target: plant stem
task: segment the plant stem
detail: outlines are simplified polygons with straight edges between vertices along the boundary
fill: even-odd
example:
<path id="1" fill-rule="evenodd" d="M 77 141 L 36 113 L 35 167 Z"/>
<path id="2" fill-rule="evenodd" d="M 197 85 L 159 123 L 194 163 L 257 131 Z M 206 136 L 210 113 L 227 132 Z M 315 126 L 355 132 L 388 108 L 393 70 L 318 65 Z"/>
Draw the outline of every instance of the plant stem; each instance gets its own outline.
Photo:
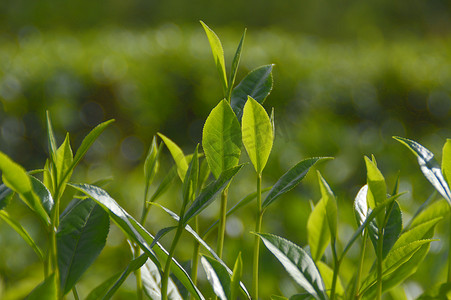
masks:
<path id="1" fill-rule="evenodd" d="M 168 282 L 169 278 L 170 268 L 176 247 L 180 237 L 183 231 L 183 226 L 181 226 L 182 223 L 180 222 L 176 233 L 174 238 L 172 242 L 171 248 L 168 255 L 165 266 L 162 279 L 161 282 L 161 294 L 162 300 L 167 300 L 168 298 L 167 292 L 168 290 Z"/>
<path id="2" fill-rule="evenodd" d="M 448 273 L 447 282 L 451 282 L 451 218 L 449 221 L 449 234 L 448 257 Z"/>
<path id="3" fill-rule="evenodd" d="M 375 299 L 380 300 L 382 296 L 382 260 L 383 260 L 382 256 L 383 248 L 383 243 L 384 229 L 381 225 L 378 232 L 377 251 L 377 295 Z"/>
<path id="4" fill-rule="evenodd" d="M 193 252 L 192 265 L 191 274 L 191 278 L 194 284 L 196 285 L 197 283 L 197 277 L 199 260 L 199 256 L 200 244 L 195 239 L 194 243 Z M 194 219 L 195 231 L 198 232 L 198 220 L 197 215 Z M 191 299 L 195 299 L 194 295 L 191 295 Z"/>
<path id="5" fill-rule="evenodd" d="M 253 299 L 258 300 L 258 284 L 259 262 L 259 257 L 260 237 L 255 236 L 254 241 L 254 247 L 253 270 Z M 261 205 L 262 207 L 261 192 L 261 187 L 262 175 L 260 172 L 257 176 L 257 208 L 255 232 L 257 233 L 261 232 L 262 216 L 262 212 Z"/>
<path id="6" fill-rule="evenodd" d="M 367 230 L 365 230 L 362 242 L 362 247 L 361 247 L 359 263 L 357 270 L 356 278 L 354 286 L 352 296 L 353 294 L 353 299 L 358 299 L 360 298 L 359 293 L 361 276 L 363 268 L 364 256 L 366 247 L 366 243 L 368 235 Z"/>
<path id="7" fill-rule="evenodd" d="M 79 300 L 80 299 L 77 291 L 75 287 L 73 288 L 72 289 L 73 295 L 75 300 Z"/>
<path id="8" fill-rule="evenodd" d="M 137 294 L 137 298 L 138 300 L 142 300 L 143 298 L 143 287 L 141 273 L 140 268 L 138 268 L 138 269 L 134 271 L 135 279 L 136 277 Z M 140 249 L 138 245 L 134 243 L 133 248 L 133 259 L 135 259 L 140 256 Z"/>
<path id="9" fill-rule="evenodd" d="M 219 220 L 218 237 L 217 250 L 217 254 L 221 259 L 222 257 L 223 249 L 225 233 L 226 223 L 227 205 L 228 191 L 228 187 L 227 187 L 222 191 L 221 196 L 220 216 Z"/>
<path id="10" fill-rule="evenodd" d="M 332 238 L 331 243 L 331 248 L 333 256 L 334 264 L 333 278 L 332 283 L 330 295 L 330 299 L 333 300 L 335 299 L 335 295 L 336 285 L 338 277 L 339 270 L 341 262 L 342 261 L 338 260 L 336 249 L 335 240 L 335 238 Z"/>

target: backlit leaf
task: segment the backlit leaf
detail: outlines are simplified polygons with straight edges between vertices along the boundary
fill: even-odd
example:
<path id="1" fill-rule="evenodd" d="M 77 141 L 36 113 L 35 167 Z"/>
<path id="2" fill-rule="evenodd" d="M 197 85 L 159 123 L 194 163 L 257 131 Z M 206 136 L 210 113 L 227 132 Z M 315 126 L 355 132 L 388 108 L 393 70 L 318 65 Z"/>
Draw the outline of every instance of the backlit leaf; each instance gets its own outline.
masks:
<path id="1" fill-rule="evenodd" d="M 212 287 L 216 295 L 222 300 L 226 300 L 230 298 L 230 291 L 231 279 L 226 269 L 218 262 L 212 258 L 205 256 L 201 256 L 201 262 L 207 276 L 207 279 Z"/>
<path id="2" fill-rule="evenodd" d="M 184 211 L 186 205 L 194 199 L 197 190 L 197 186 L 199 171 L 199 165 L 198 152 L 199 144 L 196 147 L 187 171 L 182 185 L 183 208 Z"/>
<path id="3" fill-rule="evenodd" d="M 60 188 L 58 198 L 63 194 L 65 188 L 65 184 L 69 181 L 73 170 L 72 166 L 73 160 L 73 155 L 72 150 L 70 145 L 69 134 L 67 134 L 65 139 L 62 145 L 57 149 L 56 154 L 56 162 L 55 160 L 57 179 L 57 184 Z"/>
<path id="4" fill-rule="evenodd" d="M 442 164 L 441 166 L 443 174 L 444 177 L 449 187 L 449 184 L 451 180 L 451 139 L 447 139 L 443 147 L 442 152 Z"/>
<path id="5" fill-rule="evenodd" d="M 161 300 L 161 276 L 159 271 L 155 264 L 151 260 L 147 260 L 147 261 L 141 269 L 141 275 L 144 291 L 149 298 L 153 300 Z M 183 299 L 175 284 L 171 278 L 169 278 L 168 287 L 168 300 L 181 300 Z"/>
<path id="6" fill-rule="evenodd" d="M 368 190 L 367 197 L 369 208 L 373 209 L 383 203 L 384 203 L 387 197 L 387 192 L 386 187 L 385 180 L 382 174 L 377 167 L 376 163 L 372 161 L 367 157 L 365 157 L 365 161 L 367 169 L 367 178 Z M 382 226 L 385 214 L 381 212 L 376 218 L 378 226 Z"/>
<path id="7" fill-rule="evenodd" d="M 166 145 L 170 152 L 176 164 L 177 168 L 177 172 L 182 182 L 184 180 L 186 172 L 188 168 L 188 163 L 183 152 L 181 148 L 171 140 L 159 132 L 158 134 Z"/>
<path id="8" fill-rule="evenodd" d="M 226 100 L 222 100 L 210 113 L 206 121 L 203 129 L 202 144 L 209 167 L 215 178 L 218 178 L 222 172 L 238 165 L 241 152 L 241 127 L 236 117 L 229 104 Z"/>
<path id="9" fill-rule="evenodd" d="M 273 134 L 272 125 L 268 115 L 263 107 L 256 101 L 249 96 L 243 111 L 242 128 L 242 138 L 244 146 L 253 165 L 258 175 L 261 174 L 268 160 L 273 144 Z"/>
<path id="10" fill-rule="evenodd" d="M 43 207 L 49 216 L 50 216 L 54 203 L 53 197 L 52 196 L 50 192 L 47 188 L 41 181 L 36 178 L 32 176 L 30 176 L 30 178 L 33 190 L 40 200 L 41 203 Z"/>
<path id="11" fill-rule="evenodd" d="M 311 254 L 314 261 L 320 260 L 330 241 L 330 231 L 326 215 L 326 200 L 321 199 L 315 207 L 309 216 L 307 224 L 308 243 L 310 247 Z"/>
<path id="12" fill-rule="evenodd" d="M 241 252 L 240 251 L 234 265 L 231 281 L 231 285 L 230 290 L 231 290 L 230 295 L 230 299 L 237 299 L 242 275 L 243 264 L 241 256 Z"/>
<path id="13" fill-rule="evenodd" d="M 325 286 L 327 291 L 330 291 L 332 286 L 333 276 L 333 270 L 326 264 L 322 261 L 318 261 L 317 260 L 316 265 L 324 281 Z M 337 296 L 343 296 L 344 292 L 344 289 L 342 284 L 340 278 L 337 279 L 336 289 L 335 291 Z M 328 294 L 330 297 L 330 292 Z"/>
<path id="14" fill-rule="evenodd" d="M 144 164 L 145 186 L 145 192 L 146 196 L 147 196 L 148 190 L 153 179 L 158 170 L 159 166 L 158 158 L 162 148 L 157 146 L 156 136 L 154 136 L 150 147 L 146 158 Z M 144 198 L 147 200 L 147 197 Z"/>
<path id="15" fill-rule="evenodd" d="M 234 58 L 232 62 L 231 71 L 229 81 L 228 93 L 228 97 L 230 97 L 233 87 L 235 81 L 236 75 L 240 60 L 241 56 L 242 49 L 246 33 L 246 29 L 245 29 L 234 56 Z"/>

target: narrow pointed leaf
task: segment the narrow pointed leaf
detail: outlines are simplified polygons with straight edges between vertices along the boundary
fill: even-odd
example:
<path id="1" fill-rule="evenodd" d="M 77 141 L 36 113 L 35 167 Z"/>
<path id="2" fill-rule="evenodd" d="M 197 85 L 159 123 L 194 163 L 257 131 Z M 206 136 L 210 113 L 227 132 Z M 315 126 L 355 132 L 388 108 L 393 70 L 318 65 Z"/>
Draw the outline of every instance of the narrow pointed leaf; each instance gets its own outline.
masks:
<path id="1" fill-rule="evenodd" d="M 161 144 L 159 148 L 157 145 L 156 136 L 154 136 L 150 147 L 144 164 L 145 186 L 145 192 L 146 196 L 147 196 L 148 190 L 152 182 L 154 177 L 158 170 L 159 166 L 158 158 L 161 151 Z M 147 200 L 147 197 L 144 198 Z"/>
<path id="2" fill-rule="evenodd" d="M 100 135 L 109 125 L 115 121 L 116 120 L 113 119 L 106 121 L 98 125 L 89 132 L 83 140 L 76 152 L 71 167 L 70 166 L 71 171 L 75 168 L 84 156 L 95 141 Z"/>
<path id="3" fill-rule="evenodd" d="M 241 252 L 239 252 L 239 253 L 234 266 L 230 285 L 230 299 L 237 299 L 242 275 L 243 264 L 241 256 Z"/>
<path id="4" fill-rule="evenodd" d="M 394 201 L 391 211 L 384 229 L 382 258 L 385 258 L 399 237 L 402 230 L 402 214 L 398 202 Z"/>
<path id="5" fill-rule="evenodd" d="M 227 78 L 225 64 L 224 53 L 222 45 L 220 40 L 213 30 L 208 27 L 204 22 L 200 21 L 206 33 L 212 52 L 213 56 L 223 87 L 224 94 L 227 92 L 228 88 Z"/>
<path id="6" fill-rule="evenodd" d="M 229 81 L 228 93 L 228 97 L 230 97 L 234 85 L 235 79 L 241 56 L 242 49 L 246 33 L 246 29 L 245 29 L 234 56 L 232 63 L 230 76 Z"/>
<path id="7" fill-rule="evenodd" d="M 199 175 L 198 186 L 197 188 L 198 192 L 205 187 L 205 185 L 209 177 L 211 172 L 206 159 L 202 161 L 202 162 L 200 165 Z"/>
<path id="8" fill-rule="evenodd" d="M 58 264 L 60 276 L 61 289 L 64 295 L 71 290 L 82 275 L 96 259 L 104 247 L 109 230 L 109 216 L 96 202 L 90 199 L 81 200 L 79 199 L 73 199 L 67 210 L 63 212 L 57 232 Z"/>
<path id="9" fill-rule="evenodd" d="M 448 184 L 448 187 L 451 180 L 451 139 L 447 139 L 444 146 L 443 145 L 442 154 L 442 167 L 441 165 L 443 175 L 445 179 L 445 180 Z"/>
<path id="10" fill-rule="evenodd" d="M 56 153 L 57 149 L 56 142 L 50 117 L 50 115 L 49 111 L 46 111 L 47 130 L 48 142 L 50 158 L 53 164 L 54 165 L 55 165 L 56 159 Z"/>
<path id="11" fill-rule="evenodd" d="M 14 194 L 14 192 L 4 184 L 2 184 L 4 183 L 0 184 L 0 210 L 2 210 L 8 206 L 11 201 Z"/>
<path id="12" fill-rule="evenodd" d="M 326 157 L 321 157 L 317 158 L 309 158 L 301 161 L 294 166 L 278 179 L 266 197 L 262 204 L 262 208 L 264 209 L 267 207 L 278 198 L 292 189 L 298 185 L 306 175 L 312 166 L 314 166 L 317 162 L 322 160 L 331 159 Z"/>
<path id="13" fill-rule="evenodd" d="M 272 71 L 274 64 L 259 67 L 253 70 L 233 89 L 231 97 L 231 106 L 237 117 L 240 122 L 243 114 L 243 109 L 247 101 L 249 96 L 256 100 L 258 102 L 262 104 L 270 93 L 272 89 L 273 85 Z"/>
<path id="14" fill-rule="evenodd" d="M 184 210 L 188 203 L 194 199 L 197 189 L 198 178 L 199 172 L 199 165 L 198 152 L 199 144 L 196 147 L 184 179 L 183 182 L 182 187 L 183 209 Z"/>
<path id="15" fill-rule="evenodd" d="M 303 288 L 311 295 L 317 299 L 328 299 L 325 289 L 325 286 L 320 274 L 313 260 L 303 249 L 291 242 L 278 236 L 270 234 L 256 233 L 262 240 L 265 245 L 282 264 L 288 273 L 295 281 L 298 284 Z"/>
<path id="16" fill-rule="evenodd" d="M 110 277 L 95 288 L 88 294 L 85 300 L 95 300 L 102 299 L 104 296 L 108 291 L 115 283 L 121 277 L 122 273 L 117 273 Z"/>
<path id="17" fill-rule="evenodd" d="M 33 190 L 39 199 L 43 207 L 49 216 L 51 215 L 52 207 L 53 209 L 54 202 L 53 198 L 50 192 L 47 188 L 41 181 L 36 178 L 32 176 L 30 176 L 30 178 Z"/>
<path id="18" fill-rule="evenodd" d="M 325 201 L 326 217 L 327 222 L 330 232 L 332 238 L 335 239 L 337 232 L 337 223 L 338 219 L 337 212 L 337 205 L 335 197 L 333 193 L 328 184 L 318 171 L 318 175 L 320 188 L 322 197 Z"/>
<path id="19" fill-rule="evenodd" d="M 73 170 L 72 166 L 73 162 L 73 155 L 72 150 L 70 145 L 69 134 L 67 134 L 65 139 L 62 145 L 57 149 L 56 154 L 56 163 L 55 161 L 56 168 L 57 180 L 57 184 L 60 188 L 58 197 L 63 194 L 65 188 L 65 184 L 69 181 Z"/>
<path id="20" fill-rule="evenodd" d="M 230 295 L 230 288 L 231 280 L 229 275 L 226 269 L 218 262 L 212 258 L 205 256 L 201 256 L 201 262 L 207 276 L 207 279 L 212 287 L 215 293 L 221 300 L 225 300 L 229 299 Z"/>
<path id="21" fill-rule="evenodd" d="M 19 194 L 20 198 L 33 210 L 48 224 L 50 224 L 50 219 L 42 205 L 39 199 L 34 192 L 32 186 L 31 180 L 29 176 L 23 168 L 19 165 L 13 161 L 6 155 L 0 151 L 0 169 L 2 172 L 2 179 L 4 184 L 9 188 L 15 192 Z"/>
<path id="22" fill-rule="evenodd" d="M 153 241 L 151 245 L 150 244 L 150 248 L 154 248 L 152 247 L 163 237 L 168 233 L 178 228 L 176 227 L 178 226 L 170 226 L 172 227 L 167 227 L 160 230 L 159 230 L 155 236 Z"/>
<path id="23" fill-rule="evenodd" d="M 161 300 L 161 276 L 159 271 L 155 264 L 151 260 L 147 260 L 147 261 L 141 269 L 141 275 L 144 291 L 149 298 L 153 300 Z M 168 300 L 181 300 L 183 299 L 175 284 L 171 278 L 169 278 L 168 287 Z"/>
<path id="24" fill-rule="evenodd" d="M 273 300 L 287 300 L 289 299 L 283 296 L 273 295 L 272 294 L 270 299 Z"/>
<path id="25" fill-rule="evenodd" d="M 216 181 L 213 182 L 209 185 L 199 194 L 183 216 L 182 222 L 186 225 L 190 219 L 197 215 L 201 212 L 213 202 L 215 198 L 228 184 L 232 179 L 244 165 L 240 165 L 223 172 Z"/>
<path id="26" fill-rule="evenodd" d="M 226 100 L 222 100 L 210 113 L 205 123 L 203 130 L 202 144 L 209 167 L 215 178 L 218 178 L 222 172 L 238 165 L 241 152 L 241 128 L 237 118 Z"/>
<path id="27" fill-rule="evenodd" d="M 242 138 L 243 144 L 258 175 L 263 171 L 269 157 L 273 143 L 273 134 L 272 125 L 268 115 L 263 107 L 255 100 L 249 97 L 243 110 L 242 129 Z"/>
<path id="28" fill-rule="evenodd" d="M 171 140 L 159 132 L 158 134 L 163 141 L 166 145 L 170 152 L 176 164 L 177 168 L 177 172 L 182 182 L 184 180 L 186 172 L 188 168 L 188 163 L 183 152 L 181 148 Z"/>
<path id="29" fill-rule="evenodd" d="M 443 197 L 451 204 L 451 192 L 449 187 L 442 173 L 439 165 L 434 158 L 434 154 L 418 143 L 414 141 L 405 138 L 399 137 L 394 137 L 394 139 L 402 143 L 414 153 L 417 157 L 420 168 L 426 178 Z"/>
<path id="30" fill-rule="evenodd" d="M 58 291 L 57 282 L 55 274 L 53 274 L 48 277 L 29 294 L 25 299 L 28 300 L 43 300 L 41 299 L 50 300 L 57 300 L 58 298 Z"/>
<path id="31" fill-rule="evenodd" d="M 316 264 L 319 271 L 324 281 L 325 286 L 327 291 L 330 291 L 332 286 L 333 276 L 333 269 L 326 264 L 322 261 L 317 261 Z M 336 290 L 335 291 L 337 296 L 343 296 L 344 294 L 344 289 L 340 279 L 339 277 L 337 280 Z M 330 297 L 330 292 L 328 294 Z"/>
<path id="32" fill-rule="evenodd" d="M 367 180 L 368 188 L 367 199 L 369 207 L 373 209 L 378 206 L 382 203 L 384 203 L 387 197 L 387 192 L 386 187 L 385 180 L 382 174 L 377 167 L 376 163 L 372 161 L 367 157 L 365 157 L 365 161 L 367 169 Z M 381 212 L 376 218 L 376 222 L 378 226 L 382 226 L 384 220 L 385 214 Z"/>
<path id="33" fill-rule="evenodd" d="M 307 223 L 308 244 L 309 244 L 312 257 L 313 261 L 319 261 L 323 255 L 330 241 L 330 231 L 327 220 L 326 213 L 326 201 L 322 198 L 315 207 L 309 216 Z"/>
<path id="34" fill-rule="evenodd" d="M 174 167 L 170 169 L 162 180 L 159 184 L 156 190 L 152 195 L 150 198 L 149 202 L 155 202 L 162 195 L 166 192 L 172 183 L 174 179 L 177 175 L 177 172 L 175 166 Z"/>
<path id="35" fill-rule="evenodd" d="M 10 217 L 8 213 L 5 211 L 0 211 L 0 219 L 2 219 L 18 233 L 24 240 L 34 251 L 43 262 L 45 260 L 44 255 L 42 251 L 29 234 L 17 221 Z"/>
<path id="36" fill-rule="evenodd" d="M 154 238 L 147 230 L 125 211 L 121 206 L 103 190 L 97 187 L 85 184 L 69 184 L 72 186 L 88 195 L 106 210 L 110 217 L 116 224 L 127 236 L 130 240 L 138 244 L 140 247 L 157 266 L 161 271 L 161 266 L 160 259 L 164 264 L 167 259 L 168 253 L 159 242 L 155 245 L 158 247 L 150 248 Z M 177 261 L 173 257 L 171 266 L 171 270 L 180 281 L 196 299 L 204 299 L 202 295 L 190 278 L 186 272 Z"/>

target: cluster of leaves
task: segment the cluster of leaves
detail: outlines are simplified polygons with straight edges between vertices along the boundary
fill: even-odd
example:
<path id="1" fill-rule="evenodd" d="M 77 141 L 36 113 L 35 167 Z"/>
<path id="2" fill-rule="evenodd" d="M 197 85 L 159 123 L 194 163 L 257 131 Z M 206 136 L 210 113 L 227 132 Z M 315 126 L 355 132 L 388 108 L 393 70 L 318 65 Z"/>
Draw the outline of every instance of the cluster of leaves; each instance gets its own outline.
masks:
<path id="1" fill-rule="evenodd" d="M 293 166 L 270 187 L 262 189 L 262 175 L 270 155 L 274 140 L 274 111 L 270 116 L 262 105 L 272 89 L 272 65 L 262 66 L 252 71 L 238 84 L 234 86 L 245 36 L 245 32 L 235 52 L 229 77 L 227 76 L 223 48 L 217 35 L 203 23 L 222 84 L 224 98 L 210 112 L 203 129 L 202 150 L 198 144 L 193 153 L 186 155 L 176 143 L 161 133 L 154 137 L 144 164 L 144 197 L 141 217 L 138 221 L 102 188 L 102 181 L 93 184 L 69 182 L 73 171 L 90 147 L 112 120 L 100 124 L 87 135 L 73 156 L 68 134 L 63 143 L 57 147 L 49 115 L 47 115 L 49 158 L 42 169 L 28 172 L 0 151 L 0 167 L 3 183 L 0 187 L 0 217 L 23 237 L 43 262 L 45 280 L 28 295 L 27 299 L 60 299 L 70 292 L 78 299 L 76 284 L 104 248 L 111 220 L 122 230 L 128 240 L 133 258 L 126 268 L 106 280 L 87 295 L 86 299 L 110 299 L 132 272 L 136 277 L 137 299 L 184 299 L 170 273 L 174 275 L 194 299 L 205 299 L 196 282 L 199 260 L 216 295 L 221 299 L 259 299 L 258 286 L 260 241 L 278 259 L 289 274 L 306 293 L 294 295 L 289 299 L 375 299 L 381 299 L 382 293 L 401 283 L 417 269 L 429 250 L 435 226 L 448 212 L 448 204 L 442 201 L 423 206 L 408 225 L 403 228 L 401 210 L 397 200 L 400 196 L 397 182 L 390 196 L 384 177 L 378 168 L 375 158 L 365 157 L 367 172 L 367 184 L 361 188 L 354 201 L 357 229 L 339 254 L 336 245 L 340 242 L 336 199 L 326 180 L 318 173 L 321 198 L 314 207 L 308 219 L 308 249 L 275 235 L 261 232 L 264 213 L 270 204 L 298 185 L 316 163 L 330 158 L 321 157 L 304 159 Z M 222 259 L 226 218 L 254 200 L 256 214 L 252 289 L 250 293 L 242 281 L 243 263 L 239 253 L 232 270 Z M 442 172 L 428 150 L 413 141 L 397 137 L 418 156 L 422 171 L 447 201 L 451 202 L 449 186 L 451 142 L 445 143 Z M 15 194 L 39 217 L 47 231 L 48 247 L 43 251 L 24 228 L 5 211 Z M 233 187 L 232 180 L 246 165 L 240 163 L 242 147 L 245 151 L 256 172 L 256 191 L 247 195 L 233 207 L 227 210 L 227 190 Z M 358 239 L 362 240 L 359 262 L 352 279 L 345 285 L 340 275 L 340 267 L 348 252 Z M 174 257 L 178 242 L 185 231 L 194 239 L 194 244 L 190 275 Z M 144 225 L 152 205 L 158 207 L 174 219 L 175 225 L 165 227 L 153 235 Z M 179 213 L 175 213 L 164 206 L 156 203 L 177 177 L 181 182 Z M 218 218 L 201 236 L 197 218 L 220 194 L 221 202 Z M 157 173 L 161 173 L 160 162 L 164 144 L 176 163 L 152 193 L 150 187 Z M 363 263 L 368 237 L 374 249 L 374 262 L 366 277 L 363 277 Z M 60 214 L 61 199 L 68 186 L 76 191 L 74 198 Z M 218 237 L 216 252 L 205 240 L 205 236 L 217 227 Z M 168 251 L 160 242 L 170 231 L 175 231 Z M 325 252 L 330 245 L 333 264 L 326 263 Z M 42 173 L 42 181 L 33 175 Z M 287 299 L 281 295 L 272 299 Z"/>

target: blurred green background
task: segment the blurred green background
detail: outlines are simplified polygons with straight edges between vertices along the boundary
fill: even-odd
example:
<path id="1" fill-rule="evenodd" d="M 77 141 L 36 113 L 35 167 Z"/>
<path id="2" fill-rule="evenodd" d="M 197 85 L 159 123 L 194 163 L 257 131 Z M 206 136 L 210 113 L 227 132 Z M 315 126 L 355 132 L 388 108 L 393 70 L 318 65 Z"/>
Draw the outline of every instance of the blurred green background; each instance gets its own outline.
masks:
<path id="1" fill-rule="evenodd" d="M 442 146 L 451 133 L 451 1 L 438 1 L 304 1 L 110 1 L 20 1 L 2 0 L 0 4 L 0 149 L 28 169 L 41 169 L 47 156 L 45 110 L 50 112 L 59 144 L 69 131 L 73 148 L 77 148 L 85 134 L 96 124 L 113 117 L 116 121 L 97 141 L 74 175 L 73 181 L 92 182 L 110 176 L 114 181 L 107 188 L 111 195 L 133 215 L 137 216 L 142 205 L 143 187 L 142 165 L 153 135 L 160 131 L 175 141 L 188 153 L 201 141 L 202 126 L 209 112 L 221 99 L 222 91 L 207 39 L 198 21 L 205 21 L 221 37 L 229 66 L 244 28 L 248 28 L 237 81 L 258 66 L 274 63 L 274 89 L 265 103 L 266 110 L 275 109 L 276 137 L 274 149 L 264 174 L 264 186 L 270 186 L 289 168 L 303 158 L 315 156 L 332 156 L 336 158 L 318 167 L 337 195 L 342 241 L 346 241 L 356 226 L 352 214 L 352 201 L 365 179 L 364 155 L 374 154 L 390 188 L 394 183 L 399 170 L 402 191 L 408 192 L 400 201 L 406 223 L 415 210 L 432 192 L 432 188 L 422 176 L 412 154 L 390 137 L 398 135 L 416 140 L 440 156 Z M 1 222 L 0 227 L 0 298 L 20 299 L 42 279 L 42 273 L 32 252 L 16 233 Z M 312 171 L 304 183 L 271 207 L 264 218 L 264 231 L 279 234 L 303 246 L 306 242 L 306 223 L 310 208 L 309 200 L 315 202 L 320 198 L 315 175 Z M 113 225 L 106 249 L 84 277 L 79 288 L 82 296 L 112 273 L 121 270 L 130 258 L 123 236 Z M 445 239 L 433 244 L 428 260 L 404 286 L 412 296 L 444 280 L 445 271 L 440 262 L 446 254 L 442 249 Z M 251 248 L 254 216 L 250 207 L 229 220 L 225 254 L 225 262 L 232 265 L 241 246 Z M 262 247 L 262 294 L 292 294 L 299 291 L 272 256 Z M 253 169 L 249 166 L 237 178 L 229 200 L 230 206 L 254 189 Z M 36 225 L 37 219 L 17 200 L 8 208 L 38 240 L 43 233 Z M 172 221 L 154 209 L 147 225 L 152 234 Z M 161 202 L 177 211 L 178 192 L 170 192 Z M 215 219 L 218 207 L 213 205 L 202 218 L 205 226 Z M 118 299 L 132 295 L 134 285 L 132 277 L 118 295 Z M 245 251 L 246 283 L 250 285 L 250 252 Z M 171 158 L 165 154 L 163 168 L 170 168 Z M 191 253 L 179 252 L 180 261 L 188 260 Z M 437 238 L 447 233 L 439 230 Z M 345 282 L 350 275 L 343 271 Z"/>

